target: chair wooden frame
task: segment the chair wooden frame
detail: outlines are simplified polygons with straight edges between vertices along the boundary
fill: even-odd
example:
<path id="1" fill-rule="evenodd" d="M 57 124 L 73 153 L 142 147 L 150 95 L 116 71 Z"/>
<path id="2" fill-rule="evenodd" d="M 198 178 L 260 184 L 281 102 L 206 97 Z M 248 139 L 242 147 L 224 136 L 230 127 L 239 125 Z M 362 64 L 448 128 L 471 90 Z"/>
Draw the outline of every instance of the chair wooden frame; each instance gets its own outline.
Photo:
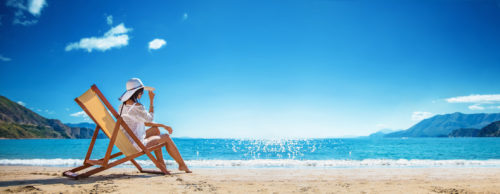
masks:
<path id="1" fill-rule="evenodd" d="M 166 146 L 166 142 L 147 147 L 137 138 L 128 125 L 124 122 L 122 118 L 110 104 L 95 84 L 90 87 L 97 95 L 102 102 L 107 108 L 110 113 L 115 117 L 116 121 L 112 135 L 109 143 L 104 158 L 93 160 L 90 159 L 96 139 L 100 130 L 102 129 L 92 114 L 78 98 L 74 98 L 76 102 L 97 125 L 94 131 L 83 165 L 61 173 L 65 176 L 76 179 L 85 178 L 128 161 L 129 161 L 142 173 L 164 174 L 166 175 L 170 174 L 167 170 L 162 158 L 161 154 L 156 158 L 150 153 L 153 151 L 161 153 L 161 148 Z M 121 125 L 125 131 L 141 149 L 137 153 L 123 157 L 123 158 L 110 162 L 110 160 L 124 154 L 120 152 L 112 154 L 112 150 L 117 137 Z M 160 171 L 143 169 L 134 159 L 145 154 L 146 154 Z M 82 170 L 96 165 L 97 167 L 84 173 L 79 174 L 75 173 Z"/>

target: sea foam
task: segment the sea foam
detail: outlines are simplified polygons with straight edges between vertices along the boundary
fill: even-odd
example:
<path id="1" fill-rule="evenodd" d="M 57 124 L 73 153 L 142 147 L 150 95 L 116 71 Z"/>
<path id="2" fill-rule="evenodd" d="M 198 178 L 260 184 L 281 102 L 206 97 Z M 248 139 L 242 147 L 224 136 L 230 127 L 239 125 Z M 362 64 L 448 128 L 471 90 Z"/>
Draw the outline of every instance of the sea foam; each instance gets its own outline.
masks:
<path id="1" fill-rule="evenodd" d="M 387 159 L 375 159 L 353 160 L 315 160 L 261 159 L 255 160 L 190 160 L 186 161 L 187 165 L 193 168 L 365 168 L 394 167 L 398 168 L 403 167 L 413 168 L 414 167 L 500 167 L 500 160 L 496 159 L 486 160 L 424 160 L 414 159 L 410 160 L 402 159 L 397 160 Z M 80 166 L 84 161 L 80 159 L 0 159 L 0 165 L 18 166 L 66 166 L 70 167 L 75 166 Z M 153 163 L 148 160 L 136 160 L 141 166 L 148 167 L 153 167 Z M 171 160 L 167 160 L 167 166 L 176 166 L 175 162 Z M 131 163 L 128 162 L 121 165 L 121 167 L 133 167 Z"/>

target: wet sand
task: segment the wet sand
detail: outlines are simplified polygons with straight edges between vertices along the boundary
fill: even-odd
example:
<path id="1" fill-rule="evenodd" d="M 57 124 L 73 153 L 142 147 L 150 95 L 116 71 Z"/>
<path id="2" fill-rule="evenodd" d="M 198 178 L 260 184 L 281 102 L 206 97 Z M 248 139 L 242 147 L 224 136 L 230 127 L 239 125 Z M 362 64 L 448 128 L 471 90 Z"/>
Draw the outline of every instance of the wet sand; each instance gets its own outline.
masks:
<path id="1" fill-rule="evenodd" d="M 190 174 L 175 171 L 169 176 L 138 173 L 136 169 L 126 168 L 114 168 L 82 180 L 73 180 L 61 176 L 62 172 L 69 168 L 52 167 L 0 166 L 0 193 L 124 193 L 244 193 L 500 193 L 500 168 L 401 168 L 375 169 L 371 168 L 363 169 L 227 169 L 193 169 L 194 173 Z"/>

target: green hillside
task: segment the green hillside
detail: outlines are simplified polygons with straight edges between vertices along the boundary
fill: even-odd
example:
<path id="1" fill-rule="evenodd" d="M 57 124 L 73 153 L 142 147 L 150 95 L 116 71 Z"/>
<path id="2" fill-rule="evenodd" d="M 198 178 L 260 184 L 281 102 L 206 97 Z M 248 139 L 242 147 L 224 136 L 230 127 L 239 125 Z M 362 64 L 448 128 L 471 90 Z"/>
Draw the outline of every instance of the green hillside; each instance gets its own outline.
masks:
<path id="1" fill-rule="evenodd" d="M 3 96 L 0 96 L 0 137 L 3 138 L 91 138 L 94 129 L 78 127 L 70 127 L 64 124 L 60 121 L 56 119 L 48 119 L 41 116 L 27 108 L 14 102 Z"/>

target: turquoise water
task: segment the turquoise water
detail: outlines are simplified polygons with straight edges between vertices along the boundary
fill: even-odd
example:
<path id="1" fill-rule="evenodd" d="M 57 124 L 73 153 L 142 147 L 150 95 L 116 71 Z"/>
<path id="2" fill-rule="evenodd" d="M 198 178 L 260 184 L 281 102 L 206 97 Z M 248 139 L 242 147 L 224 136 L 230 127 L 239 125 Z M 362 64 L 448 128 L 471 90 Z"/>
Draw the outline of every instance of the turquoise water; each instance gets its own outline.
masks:
<path id="1" fill-rule="evenodd" d="M 440 138 L 376 139 L 360 138 L 330 139 L 297 139 L 263 140 L 223 139 L 205 139 L 173 138 L 186 162 L 193 167 L 229 167 L 233 168 L 256 167 L 323 167 L 327 168 L 374 167 L 413 167 L 446 166 L 479 167 L 483 166 L 494 167 L 500 167 L 500 138 Z M 90 143 L 90 139 L 26 139 L 24 140 L 0 140 L 0 165 L 29 165 L 52 166 L 76 166 L 82 163 Z M 109 140 L 101 139 L 96 142 L 92 158 L 103 157 Z M 145 165 L 151 165 L 146 156 L 138 157 L 139 162 Z M 168 155 L 163 154 L 169 166 L 174 164 Z"/>

